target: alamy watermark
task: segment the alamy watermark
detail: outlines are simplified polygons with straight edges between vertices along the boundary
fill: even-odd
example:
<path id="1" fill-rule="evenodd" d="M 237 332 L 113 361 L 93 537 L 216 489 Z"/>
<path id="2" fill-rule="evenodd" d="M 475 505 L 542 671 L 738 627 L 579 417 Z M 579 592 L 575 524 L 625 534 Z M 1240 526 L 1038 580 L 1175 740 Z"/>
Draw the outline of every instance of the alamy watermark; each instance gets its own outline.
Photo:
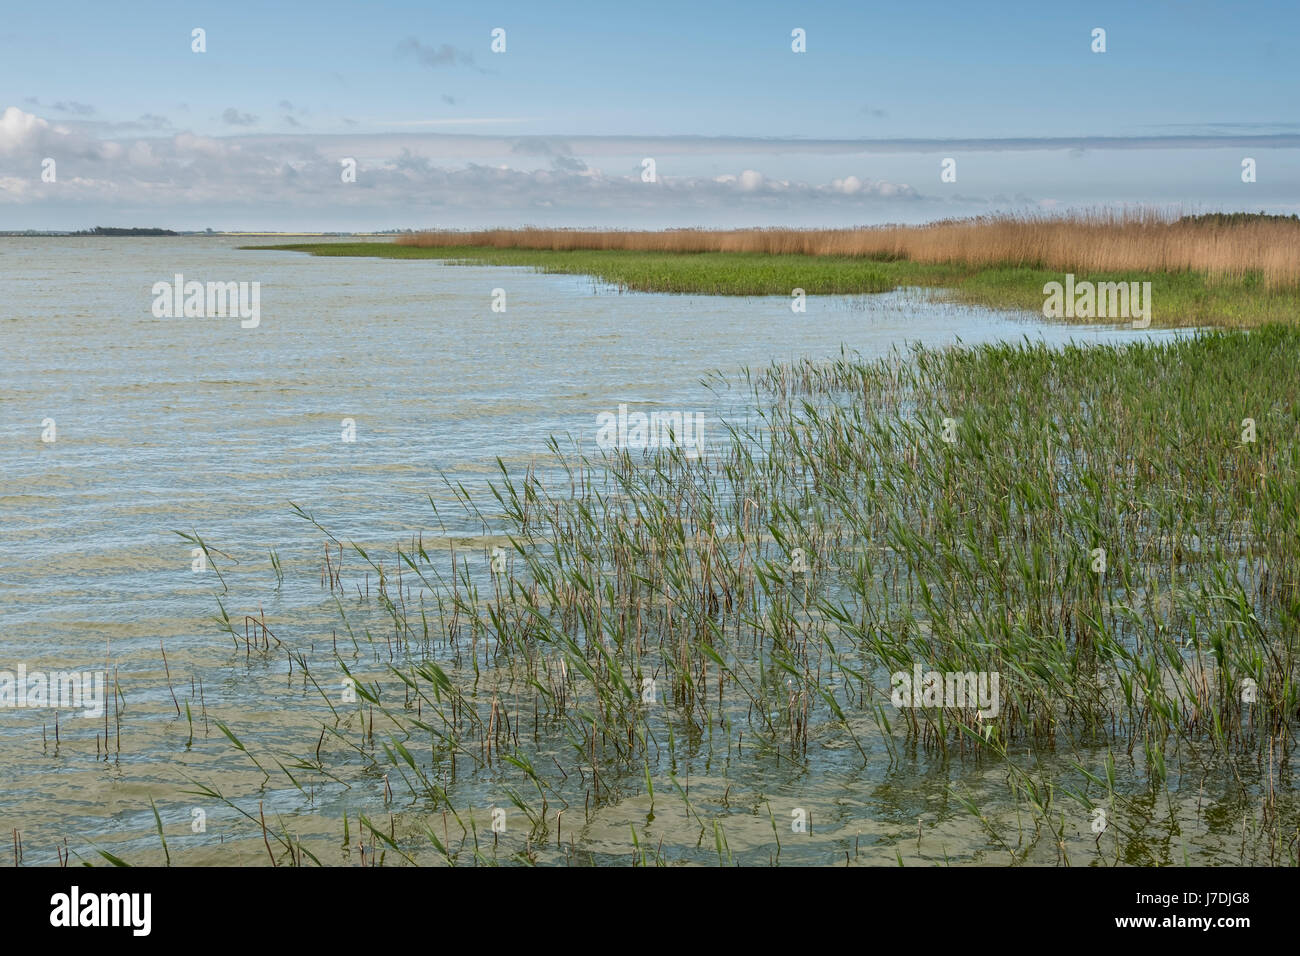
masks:
<path id="1" fill-rule="evenodd" d="M 242 329 L 256 328 L 260 323 L 260 281 L 241 281 L 213 282 L 185 281 L 182 274 L 175 274 L 173 283 L 159 281 L 152 286 L 151 293 L 154 297 L 151 313 L 158 318 L 193 318 L 240 317 Z"/>
<path id="2" fill-rule="evenodd" d="M 999 672 L 954 672 L 922 671 L 921 663 L 914 663 L 912 672 L 901 671 L 891 674 L 891 700 L 896 708 L 929 707 L 978 708 L 978 716 L 982 718 L 996 717 L 1000 710 L 999 692 L 1000 676 Z"/>
<path id="3" fill-rule="evenodd" d="M 115 927 L 130 928 L 134 937 L 150 936 L 152 895 L 147 892 L 114 893 L 106 892 L 82 892 L 78 885 L 72 885 L 68 893 L 56 893 L 50 897 L 51 912 L 49 918 L 50 926 L 58 928 L 96 927 Z"/>
<path id="4" fill-rule="evenodd" d="M 596 443 L 601 450 L 652 450 L 662 448 L 681 447 L 688 458 L 697 458 L 704 448 L 704 415 L 698 412 L 629 412 L 627 404 L 619 404 L 617 413 L 603 412 L 596 416 Z"/>
<path id="5" fill-rule="evenodd" d="M 33 671 L 29 673 L 25 664 L 19 664 L 16 671 L 0 670 L 0 708 L 22 708 L 70 710 L 82 710 L 85 717 L 96 718 L 103 715 L 105 704 L 104 693 L 106 674 L 102 671 Z"/>
<path id="6" fill-rule="evenodd" d="M 1151 321 L 1151 282 L 1106 282 L 1096 283 L 1087 280 L 1076 282 L 1074 274 L 1066 274 L 1064 284 L 1052 280 L 1042 287 L 1045 298 L 1042 312 L 1045 318 L 1114 318 L 1133 319 L 1132 328 L 1147 328 Z"/>

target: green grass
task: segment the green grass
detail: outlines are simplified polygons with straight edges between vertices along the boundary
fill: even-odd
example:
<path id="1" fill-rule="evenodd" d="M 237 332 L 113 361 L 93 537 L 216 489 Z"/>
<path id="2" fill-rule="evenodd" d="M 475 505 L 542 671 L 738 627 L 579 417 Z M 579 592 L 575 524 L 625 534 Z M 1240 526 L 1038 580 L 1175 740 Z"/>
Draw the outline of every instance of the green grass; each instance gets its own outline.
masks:
<path id="1" fill-rule="evenodd" d="M 898 285 L 886 265 L 861 259 L 722 253 L 679 254 L 630 251 L 560 251 L 458 247 L 432 249 L 376 243 L 309 243 L 259 248 L 309 252 L 326 256 L 375 256 L 388 258 L 439 259 L 472 264 L 530 267 L 544 273 L 583 274 L 630 291 L 732 295 L 791 295 L 793 288 L 803 288 L 807 294 L 851 294 L 889 292 Z"/>
<path id="2" fill-rule="evenodd" d="M 443 260 L 464 264 L 529 267 L 545 273 L 584 274 L 628 291 L 725 295 L 789 295 L 798 287 L 810 295 L 855 295 L 887 292 L 904 286 L 942 290 L 941 296 L 962 304 L 1041 312 L 1044 283 L 1063 280 L 1063 273 L 1028 267 L 977 267 L 854 258 L 746 253 L 655 253 L 596 250 L 563 251 L 461 247 L 424 248 L 375 242 L 315 242 L 243 248 L 303 252 L 319 256 L 349 256 Z M 1300 315 L 1300 290 L 1268 290 L 1254 273 L 1239 279 L 1215 279 L 1192 272 L 1143 273 L 1077 273 L 1076 278 L 1094 281 L 1152 281 L 1153 327 L 1249 327 L 1271 322 L 1296 322 Z"/>
<path id="3" fill-rule="evenodd" d="M 1150 281 L 1153 306 L 1152 325 L 1158 327 L 1253 327 L 1270 323 L 1296 323 L 1300 318 L 1300 290 L 1268 290 L 1257 273 L 1238 279 L 1212 279 L 1202 274 L 1190 272 L 1147 273 L 1128 271 L 1122 272 L 1076 274 L 1076 279 L 1097 282 Z M 1000 267 L 978 270 L 969 270 L 953 282 L 954 296 L 960 302 L 994 308 L 1015 308 L 1040 312 L 1044 302 L 1043 285 L 1048 282 L 1063 280 L 1063 273 L 1031 268 Z M 919 285 L 947 285 L 936 273 L 915 283 Z"/>

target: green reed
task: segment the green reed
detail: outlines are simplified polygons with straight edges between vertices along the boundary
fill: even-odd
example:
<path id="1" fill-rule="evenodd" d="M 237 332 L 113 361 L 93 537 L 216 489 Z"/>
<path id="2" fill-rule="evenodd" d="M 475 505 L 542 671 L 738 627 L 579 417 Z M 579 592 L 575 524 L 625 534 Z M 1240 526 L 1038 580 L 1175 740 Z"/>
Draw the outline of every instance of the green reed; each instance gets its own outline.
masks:
<path id="1" fill-rule="evenodd" d="M 441 517 L 408 543 L 384 550 L 337 540 L 302 507 L 296 513 L 327 536 L 320 582 L 338 624 L 328 652 L 283 635 L 301 699 L 321 708 L 322 729 L 303 754 L 273 758 L 298 793 L 383 780 L 358 819 L 362 862 L 426 862 L 827 862 L 849 853 L 843 838 L 777 832 L 777 820 L 836 781 L 862 786 L 905 768 L 947 775 L 952 805 L 985 835 L 983 854 L 1009 862 L 1172 862 L 1166 843 L 1187 824 L 1185 802 L 1209 786 L 1227 810 L 1201 823 L 1189 861 L 1222 861 L 1235 834 L 1254 834 L 1241 860 L 1295 863 L 1299 811 L 1291 776 L 1297 714 L 1297 624 L 1300 619 L 1299 330 L 1269 327 L 1115 346 L 992 345 L 781 365 L 741 376 L 752 393 L 752 415 L 727 426 L 699 459 L 679 448 L 588 457 L 554 443 L 552 468 L 500 473 L 486 502 L 448 480 L 446 492 L 483 534 L 448 537 Z M 891 673 L 924 670 L 999 674 L 998 713 L 984 717 L 952 701 L 901 709 L 892 701 Z M 749 847 L 737 842 L 736 815 L 752 816 L 777 839 Z M 271 781 L 273 765 L 220 720 L 216 727 Z M 975 793 L 966 769 L 1001 768 L 1006 786 Z M 920 831 L 911 826 L 883 859 L 924 852 Z M 305 853 L 283 828 L 276 863 Z M 617 847 L 589 835 L 604 821 L 617 821 Z M 1088 821 L 1102 808 L 1109 825 L 1093 834 Z M 505 568 L 492 569 L 492 547 L 506 549 Z M 489 807 L 512 815 L 503 832 Z M 268 640 L 244 653 L 272 654 Z"/>

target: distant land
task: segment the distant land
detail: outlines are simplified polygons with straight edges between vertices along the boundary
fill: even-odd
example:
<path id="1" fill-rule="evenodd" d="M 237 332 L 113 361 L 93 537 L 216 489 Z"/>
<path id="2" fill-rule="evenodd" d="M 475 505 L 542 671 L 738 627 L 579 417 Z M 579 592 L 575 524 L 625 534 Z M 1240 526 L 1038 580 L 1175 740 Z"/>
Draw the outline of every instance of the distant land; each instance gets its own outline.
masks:
<path id="1" fill-rule="evenodd" d="M 129 228 L 97 226 L 85 233 L 94 236 L 173 236 L 178 234 L 174 231 L 160 228 L 145 228 L 133 227 Z"/>
<path id="2" fill-rule="evenodd" d="M 340 231 L 336 232 L 241 230 L 171 230 L 158 227 L 113 227 L 97 226 L 91 229 L 74 231 L 66 230 L 0 230 L 0 237 L 148 237 L 191 236 L 343 237 L 391 236 L 424 231 L 411 229 L 394 229 L 371 232 Z"/>

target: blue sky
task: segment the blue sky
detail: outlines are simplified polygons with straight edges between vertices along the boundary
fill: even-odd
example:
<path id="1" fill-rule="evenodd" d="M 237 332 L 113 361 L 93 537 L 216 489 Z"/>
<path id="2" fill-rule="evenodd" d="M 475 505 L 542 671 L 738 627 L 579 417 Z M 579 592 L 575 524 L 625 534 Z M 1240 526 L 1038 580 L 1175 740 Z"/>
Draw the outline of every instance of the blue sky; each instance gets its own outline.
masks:
<path id="1" fill-rule="evenodd" d="M 1300 69 L 1290 44 L 1300 32 L 1300 5 L 1292 3 L 676 3 L 318 3 L 86 3 L 9 5 L 0 30 L 0 228 L 77 228 L 103 221 L 195 228 L 388 228 L 522 224 L 627 225 L 848 224 L 1067 206 L 1147 203 L 1209 208 L 1300 210 Z M 358 160 L 357 183 L 343 184 L 337 171 L 345 156 Z M 940 183 L 939 162 L 957 158 L 957 183 Z M 1257 161 L 1258 181 L 1241 183 L 1240 161 Z M 806 30 L 807 53 L 791 52 L 791 30 Z M 656 159 L 656 184 L 641 181 L 644 157 Z M 206 53 L 190 51 L 194 27 L 206 30 Z M 506 30 L 506 52 L 491 52 L 491 30 Z M 56 160 L 56 182 L 41 182 L 41 162 Z M 1106 30 L 1106 52 L 1090 49 L 1096 27 Z"/>

